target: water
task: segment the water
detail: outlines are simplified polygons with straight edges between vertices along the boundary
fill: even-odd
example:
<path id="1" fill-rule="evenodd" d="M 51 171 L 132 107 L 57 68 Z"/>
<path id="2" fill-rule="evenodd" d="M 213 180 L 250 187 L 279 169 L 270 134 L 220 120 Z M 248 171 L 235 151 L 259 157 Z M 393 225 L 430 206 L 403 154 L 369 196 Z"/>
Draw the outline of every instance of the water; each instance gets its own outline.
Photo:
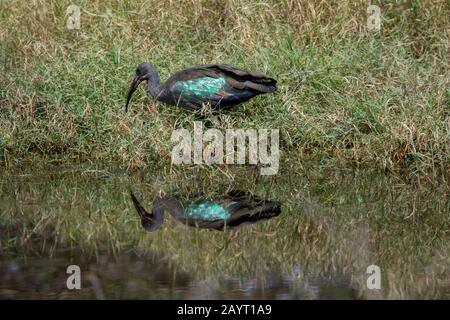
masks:
<path id="1" fill-rule="evenodd" d="M 161 174 L 146 171 L 131 175 L 122 169 L 59 168 L 4 174 L 0 179 L 0 298 L 14 299 L 297 299 L 450 298 L 449 247 L 449 211 L 448 186 L 438 179 L 405 179 L 372 172 L 340 171 L 334 169 L 308 170 L 287 169 L 276 177 L 261 177 L 249 168 L 238 168 L 231 183 L 227 175 L 210 177 L 207 170 Z M 150 235 L 142 227 L 129 197 L 129 190 L 137 192 L 148 209 L 153 198 L 161 192 L 171 192 L 186 200 L 205 194 L 217 197 L 226 193 L 230 186 L 282 202 L 282 214 L 272 220 L 244 226 L 232 231 L 222 232 L 192 228 L 176 222 L 169 216 L 160 229 Z M 81 270 L 82 290 L 69 290 L 66 285 L 68 275 L 65 271 L 69 265 L 78 265 Z M 367 267 L 374 264 L 381 268 L 381 290 L 367 288 Z"/>
<path id="2" fill-rule="evenodd" d="M 67 252 L 61 251 L 51 258 L 39 256 L 18 256 L 11 258 L 0 267 L 0 298 L 5 299 L 23 298 L 29 299 L 173 299 L 353 299 L 357 297 L 356 290 L 350 287 L 349 277 L 336 275 L 330 278 L 310 275 L 301 280 L 296 277 L 278 274 L 266 274 L 264 281 L 243 277 L 222 277 L 197 280 L 187 273 L 177 272 L 175 268 L 158 259 L 140 256 L 133 254 L 123 254 L 118 257 L 113 257 L 107 254 L 101 254 L 95 257 L 88 258 L 78 252 Z M 67 267 L 76 262 L 82 271 L 82 277 L 81 290 L 68 290 L 66 286 L 67 276 L 66 271 Z"/>

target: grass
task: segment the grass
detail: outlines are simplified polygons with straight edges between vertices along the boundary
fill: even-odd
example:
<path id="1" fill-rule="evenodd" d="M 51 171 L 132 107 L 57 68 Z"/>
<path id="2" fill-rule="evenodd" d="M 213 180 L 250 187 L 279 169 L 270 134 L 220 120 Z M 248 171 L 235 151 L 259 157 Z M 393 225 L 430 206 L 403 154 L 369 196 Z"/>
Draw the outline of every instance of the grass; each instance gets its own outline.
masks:
<path id="1" fill-rule="evenodd" d="M 252 2 L 235 0 L 218 4 L 213 1 L 160 2 L 156 1 L 132 2 L 114 1 L 107 5 L 97 1 L 36 1 L 32 3 L 1 1 L 0 26 L 1 77 L 0 82 L 0 161 L 3 167 L 20 167 L 26 162 L 79 163 L 87 162 L 118 163 L 134 169 L 147 167 L 157 160 L 164 166 L 170 166 L 170 133 L 172 128 L 190 125 L 194 117 L 176 108 L 153 104 L 141 87 L 139 98 L 134 99 L 129 115 L 124 113 L 125 94 L 137 63 L 147 60 L 156 65 L 163 79 L 181 68 L 204 63 L 228 63 L 247 69 L 261 70 L 278 79 L 280 88 L 276 94 L 261 96 L 213 121 L 221 128 L 279 128 L 281 133 L 281 148 L 287 158 L 312 159 L 319 162 L 386 169 L 392 171 L 406 170 L 413 173 L 436 172 L 448 169 L 450 161 L 449 132 L 450 99 L 449 84 L 449 6 L 447 1 L 410 1 L 381 4 L 382 26 L 380 33 L 366 29 L 367 1 L 330 3 L 325 1 L 279 3 L 275 1 Z M 81 30 L 66 29 L 66 9 L 70 3 L 81 7 Z"/>

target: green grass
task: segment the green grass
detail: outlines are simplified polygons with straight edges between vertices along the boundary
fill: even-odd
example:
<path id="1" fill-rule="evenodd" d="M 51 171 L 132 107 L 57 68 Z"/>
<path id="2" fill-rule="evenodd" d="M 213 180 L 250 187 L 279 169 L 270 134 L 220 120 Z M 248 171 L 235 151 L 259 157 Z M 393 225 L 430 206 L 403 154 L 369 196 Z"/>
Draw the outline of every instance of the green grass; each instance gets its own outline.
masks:
<path id="1" fill-rule="evenodd" d="M 281 133 L 281 148 L 287 158 L 313 159 L 319 162 L 338 163 L 347 166 L 362 166 L 419 173 L 448 169 L 450 161 L 449 136 L 450 94 L 449 87 L 449 21 L 450 7 L 447 1 L 421 1 L 393 2 L 382 5 L 382 29 L 379 33 L 366 30 L 366 1 L 348 2 L 315 1 L 310 4 L 293 3 L 235 1 L 219 4 L 212 1 L 169 3 L 156 1 L 132 2 L 114 1 L 107 5 L 97 1 L 49 1 L 32 4 L 18 1 L 2 1 L 0 7 L 0 51 L 1 55 L 0 100 L 0 157 L 2 166 L 19 167 L 25 162 L 56 162 L 69 163 L 92 162 L 114 162 L 134 168 L 150 167 L 155 160 L 170 166 L 170 132 L 172 128 L 190 125 L 194 117 L 176 108 L 153 104 L 142 87 L 132 104 L 130 113 L 124 114 L 125 95 L 137 62 L 149 61 L 156 65 L 163 80 L 179 69 L 201 63 L 229 63 L 243 68 L 263 71 L 280 81 L 277 94 L 261 96 L 213 121 L 221 128 L 279 128 Z M 66 9 L 70 3 L 81 6 L 81 30 L 66 29 Z"/>

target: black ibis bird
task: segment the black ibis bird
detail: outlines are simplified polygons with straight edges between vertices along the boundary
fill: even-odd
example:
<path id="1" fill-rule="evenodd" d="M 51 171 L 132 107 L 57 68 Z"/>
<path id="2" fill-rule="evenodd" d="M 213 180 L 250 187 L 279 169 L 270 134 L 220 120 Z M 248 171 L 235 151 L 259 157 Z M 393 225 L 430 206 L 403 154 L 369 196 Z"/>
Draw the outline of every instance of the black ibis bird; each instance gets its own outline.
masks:
<path id="1" fill-rule="evenodd" d="M 246 101 L 259 94 L 269 93 L 276 90 L 276 80 L 260 73 L 243 71 L 229 65 L 221 64 L 202 65 L 189 68 L 178 72 L 171 76 L 164 84 L 160 84 L 160 78 L 155 68 L 150 64 L 146 63 L 142 63 L 137 66 L 136 75 L 131 84 L 127 97 L 125 110 L 127 111 L 130 100 L 133 94 L 141 82 L 146 79 L 150 95 L 157 100 L 170 105 L 178 106 L 193 111 L 200 111 L 204 105 L 209 105 L 215 109 L 221 109 L 228 108 Z"/>
<path id="2" fill-rule="evenodd" d="M 277 216 L 281 213 L 281 207 L 278 202 L 268 201 L 249 196 L 239 191 L 230 192 L 226 197 L 217 201 L 213 201 L 206 199 L 202 199 L 185 204 L 182 204 L 179 200 L 172 196 L 158 197 L 153 203 L 153 207 L 151 213 L 147 212 L 141 205 L 132 192 L 130 192 L 132 200 L 141 220 L 142 227 L 149 232 L 155 231 L 162 225 L 164 218 L 164 212 L 168 211 L 174 218 L 183 223 L 190 226 L 195 227 L 223 230 L 233 228 L 244 223 L 253 223 L 257 221 L 271 218 Z"/>

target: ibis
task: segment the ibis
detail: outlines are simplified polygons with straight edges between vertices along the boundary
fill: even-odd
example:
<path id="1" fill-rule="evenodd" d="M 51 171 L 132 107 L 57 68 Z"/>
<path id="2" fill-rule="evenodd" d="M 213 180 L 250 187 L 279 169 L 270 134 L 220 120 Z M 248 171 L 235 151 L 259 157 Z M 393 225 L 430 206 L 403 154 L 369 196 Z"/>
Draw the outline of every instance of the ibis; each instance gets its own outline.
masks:
<path id="1" fill-rule="evenodd" d="M 173 217 L 180 222 L 189 226 L 203 228 L 219 230 L 231 229 L 245 223 L 253 223 L 262 220 L 266 220 L 278 216 L 281 212 L 281 207 L 278 202 L 263 200 L 240 191 L 232 191 L 222 198 L 214 200 L 203 198 L 183 203 L 173 196 L 156 197 L 151 212 L 147 212 L 137 199 L 134 194 L 130 192 L 132 201 L 137 212 L 140 218 L 142 227 L 149 232 L 154 232 L 161 226 L 164 220 L 164 214 L 166 211 Z"/>
<path id="2" fill-rule="evenodd" d="M 274 92 L 277 88 L 276 84 L 276 80 L 261 73 L 244 71 L 229 65 L 223 64 L 213 64 L 196 66 L 177 72 L 173 75 L 163 84 L 160 83 L 160 78 L 154 66 L 148 63 L 142 63 L 137 66 L 136 73 L 128 92 L 126 102 L 125 111 L 127 111 L 132 96 L 141 82 L 147 81 L 147 87 L 150 95 L 155 99 L 169 105 L 178 106 L 191 111 L 201 111 L 207 104 L 216 110 L 226 109 L 236 105 L 247 101 L 256 95 Z"/>

